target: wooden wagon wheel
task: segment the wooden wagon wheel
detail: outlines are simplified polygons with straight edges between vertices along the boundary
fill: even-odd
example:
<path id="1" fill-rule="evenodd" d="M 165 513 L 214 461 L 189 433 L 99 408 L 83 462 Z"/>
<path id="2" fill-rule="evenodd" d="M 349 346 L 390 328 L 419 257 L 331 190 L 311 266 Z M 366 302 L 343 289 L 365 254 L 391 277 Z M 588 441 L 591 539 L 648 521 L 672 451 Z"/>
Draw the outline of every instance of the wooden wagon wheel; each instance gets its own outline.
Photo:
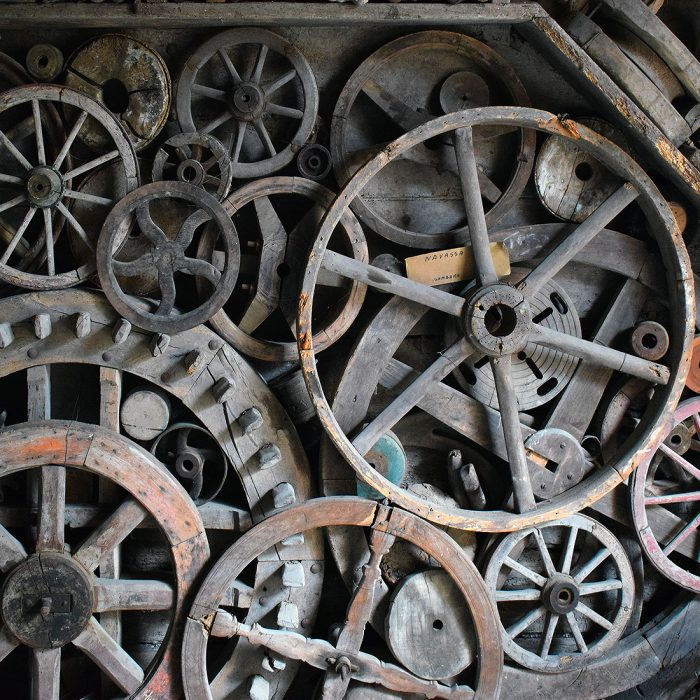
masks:
<path id="1" fill-rule="evenodd" d="M 629 157 L 605 139 L 582 126 L 541 111 L 516 108 L 489 108 L 461 112 L 429 123 L 398 139 L 360 169 L 327 212 L 310 255 L 300 299 L 298 339 L 304 377 L 322 423 L 336 447 L 362 480 L 387 497 L 418 514 L 443 525 L 489 531 L 514 530 L 577 511 L 606 494 L 638 465 L 638 450 L 652 447 L 659 442 L 662 423 L 679 399 L 688 368 L 692 305 L 687 254 L 671 213 L 649 179 Z M 425 285 L 326 250 L 331 234 L 341 215 L 378 171 L 417 143 L 455 131 L 477 281 L 461 294 Z M 577 138 L 577 143 L 626 183 L 583 223 L 565 231 L 532 270 L 513 285 L 498 279 L 493 263 L 476 174 L 471 126 L 489 124 L 516 126 Z M 425 307 L 454 317 L 462 335 L 419 375 L 403 365 L 397 376 L 398 397 L 366 425 L 339 423 L 326 398 L 315 364 L 312 315 L 314 286 L 322 268 L 398 296 L 386 305 L 395 311 L 403 306 L 409 314 Z M 614 462 L 597 467 L 580 484 L 536 505 L 523 428 L 513 382 L 512 359 L 534 347 L 545 347 L 584 360 L 582 371 L 606 384 L 614 370 L 638 377 L 658 387 L 641 422 Z M 668 329 L 672 344 L 663 366 L 610 347 L 611 338 L 596 334 L 595 343 L 546 328 L 530 309 L 530 299 L 595 238 L 610 220 L 636 199 L 649 222 L 666 269 L 669 315 L 674 328 Z M 477 353 L 490 362 L 501 415 L 466 408 L 462 396 L 446 389 L 461 408 L 446 423 L 469 436 L 476 421 L 503 445 L 503 455 L 509 463 L 516 511 L 498 510 L 480 512 L 443 508 L 416 497 L 382 477 L 363 456 L 380 437 L 412 409 L 430 402 L 445 386 L 440 382 L 460 363 Z M 372 349 L 372 360 L 360 386 L 377 386 L 375 374 L 384 368 L 379 352 L 389 358 L 409 328 L 407 316 L 387 313 L 387 324 L 399 327 Z M 581 446 L 574 432 L 586 428 L 580 425 L 564 442 L 580 454 Z M 548 472 L 550 446 L 535 450 L 545 457 L 539 472 Z M 566 482 L 566 468 L 559 476 Z"/>
<path id="2" fill-rule="evenodd" d="M 609 530 L 591 518 L 578 514 L 564 520 L 557 520 L 538 528 L 511 533 L 503 537 L 490 553 L 483 577 L 499 610 L 504 650 L 513 660 L 530 669 L 547 673 L 584 668 L 594 659 L 610 651 L 622 636 L 631 615 L 635 589 L 632 568 L 622 545 Z M 571 638 L 561 635 L 568 628 Z"/>
<path id="3" fill-rule="evenodd" d="M 0 145 L 13 157 L 13 171 L 0 174 L 3 190 L 0 212 L 18 209 L 25 213 L 11 239 L 3 242 L 0 264 L 0 279 L 27 289 L 56 289 L 75 285 L 95 274 L 94 242 L 79 220 L 69 210 L 66 203 L 74 199 L 81 199 L 107 211 L 114 204 L 112 200 L 83 193 L 73 188 L 73 183 L 81 176 L 110 161 L 117 160 L 123 169 L 126 188 L 129 192 L 138 185 L 138 167 L 131 144 L 113 116 L 91 98 L 69 88 L 50 85 L 31 85 L 6 91 L 0 98 L 0 114 L 27 107 L 32 109 L 36 146 L 35 153 L 24 154 L 6 134 L 0 132 Z M 91 260 L 74 269 L 62 272 L 57 271 L 53 245 L 60 232 L 53 213 L 58 212 L 91 252 Z M 77 116 L 55 157 L 49 157 L 42 121 L 42 111 L 58 106 L 72 106 Z M 68 158 L 78 134 L 89 117 L 97 123 L 109 145 L 105 154 L 77 165 Z M 41 250 L 44 261 L 41 271 L 26 272 L 23 268 L 24 252 L 23 241 Z"/>
<path id="4" fill-rule="evenodd" d="M 137 189 L 125 197 L 112 209 L 104 223 L 97 247 L 97 263 L 100 282 L 111 303 L 124 317 L 139 327 L 164 333 L 177 333 L 205 322 L 222 307 L 232 290 L 238 273 L 240 253 L 236 231 L 226 212 L 216 199 L 199 187 L 183 182 L 156 182 Z M 156 269 L 161 299 L 145 310 L 141 301 L 124 292 L 117 277 L 140 275 Z M 189 253 L 196 231 L 205 224 L 213 228 L 212 236 L 216 242 L 220 239 L 223 252 L 221 269 Z M 181 275 L 204 279 L 208 283 L 202 289 L 203 302 L 181 313 L 176 310 L 177 280 Z M 144 252 L 134 260 L 120 259 L 120 245 L 134 219 L 144 241 Z M 158 218 L 154 203 L 166 208 L 166 217 Z"/>
<path id="5" fill-rule="evenodd" d="M 25 470 L 40 469 L 37 539 L 30 547 L 2 526 L 2 568 L 4 582 L 0 607 L 3 620 L 1 657 L 11 664 L 11 652 L 20 645 L 30 646 L 32 698 L 54 698 L 59 696 L 62 651 L 70 644 L 81 651 L 129 697 L 169 697 L 178 672 L 176 651 L 180 638 L 178 618 L 191 587 L 210 556 L 202 522 L 188 495 L 149 453 L 114 432 L 77 422 L 47 421 L 7 427 L 0 431 L 0 447 L 3 457 L 0 473 L 3 477 Z M 105 558 L 148 516 L 153 517 L 168 543 L 174 569 L 174 582 L 101 578 L 94 573 Z M 98 475 L 120 485 L 130 495 L 73 550 L 67 550 L 65 538 L 66 480 L 68 467 Z M 170 610 L 175 621 L 154 668 L 143 670 L 108 633 L 94 615 L 132 609 L 141 610 Z"/>
<path id="6" fill-rule="evenodd" d="M 188 59 L 179 78 L 176 97 L 177 117 L 182 130 L 216 135 L 229 148 L 233 177 L 249 178 L 266 176 L 290 163 L 299 149 L 308 141 L 314 127 L 318 106 L 318 93 L 314 76 L 308 63 L 299 51 L 287 40 L 265 29 L 237 28 L 218 34 L 202 44 Z"/>
<path id="7" fill-rule="evenodd" d="M 262 360 L 279 362 L 298 360 L 298 350 L 295 342 L 270 335 L 263 324 L 275 314 L 280 315 L 282 323 L 290 329 L 288 336 L 292 338 L 296 330 L 296 303 L 304 270 L 305 256 L 324 211 L 333 202 L 334 194 L 318 183 L 300 177 L 274 177 L 253 182 L 235 191 L 222 204 L 243 235 L 246 229 L 240 222 L 241 209 L 254 214 L 257 226 L 249 245 L 260 247 L 259 259 L 254 253 L 243 254 L 241 278 L 247 275 L 246 285 L 254 288 L 254 295 L 241 303 L 240 291 L 234 294 L 223 308 L 211 317 L 210 323 L 223 337 L 241 352 Z M 350 283 L 336 276 L 330 276 L 318 285 L 325 288 L 319 297 L 320 316 L 315 339 L 319 351 L 328 347 L 338 340 L 355 320 L 364 299 L 365 286 L 357 282 Z M 360 224 L 351 212 L 346 212 L 340 221 L 337 241 L 343 250 L 365 264 L 368 260 L 367 244 Z M 197 256 L 220 266 L 221 252 L 209 228 L 200 239 Z M 294 215 L 282 221 L 278 212 L 280 203 L 293 207 Z"/>
<path id="8" fill-rule="evenodd" d="M 232 175 L 228 153 L 222 144 L 210 134 L 189 133 L 175 135 L 162 144 L 153 161 L 152 181 L 173 180 L 190 183 L 204 189 L 221 201 L 226 197 L 231 187 Z"/>
<path id="9" fill-rule="evenodd" d="M 344 87 L 334 111 L 331 127 L 331 148 L 334 170 L 339 183 L 345 184 L 362 164 L 399 134 L 409 131 L 443 113 L 495 104 L 530 105 L 527 93 L 511 65 L 486 44 L 465 35 L 446 31 L 425 31 L 402 37 L 386 44 L 361 64 Z M 446 247 L 460 243 L 468 231 L 460 203 L 459 172 L 450 135 L 431 144 L 419 143 L 404 152 L 387 171 L 370 183 L 351 206 L 362 222 L 381 235 L 400 244 L 422 248 Z M 490 205 L 486 213 L 487 224 L 493 225 L 504 216 L 524 190 L 534 164 L 535 135 L 532 131 L 505 128 L 476 128 L 474 135 L 478 160 L 477 173 L 481 195 Z"/>
<path id="10" fill-rule="evenodd" d="M 650 561 L 662 574 L 675 583 L 696 593 L 700 591 L 700 572 L 698 568 L 698 528 L 700 524 L 700 510 L 696 504 L 700 499 L 700 470 L 697 455 L 700 450 L 700 398 L 695 397 L 681 403 L 665 425 L 657 451 L 649 453 L 633 476 L 630 494 L 634 524 L 641 544 Z"/>
<path id="11" fill-rule="evenodd" d="M 286 657 L 290 662 L 305 662 L 323 672 L 323 698 L 343 698 L 352 680 L 404 693 L 416 693 L 430 697 L 459 697 L 492 698 L 498 695 L 502 665 L 501 651 L 493 609 L 482 580 L 474 567 L 450 538 L 411 514 L 359 498 L 328 498 L 310 501 L 269 519 L 250 531 L 225 553 L 206 578 L 195 600 L 187 624 L 183 649 L 187 698 L 213 698 L 206 671 L 206 652 L 210 637 L 238 637 L 238 645 L 244 642 L 265 647 L 274 655 Z M 478 665 L 472 688 L 464 684 L 451 686 L 421 678 L 395 665 L 380 661 L 374 656 L 361 650 L 365 627 L 369 617 L 382 559 L 397 538 L 408 540 L 431 556 L 449 575 L 463 597 L 472 618 L 479 652 Z M 299 626 L 293 624 L 282 630 L 263 626 L 256 620 L 241 623 L 220 607 L 225 591 L 247 566 L 282 539 L 301 532 L 335 526 L 352 526 L 370 529 L 369 544 L 371 555 L 353 592 L 344 624 L 335 643 L 306 637 L 295 631 Z"/>

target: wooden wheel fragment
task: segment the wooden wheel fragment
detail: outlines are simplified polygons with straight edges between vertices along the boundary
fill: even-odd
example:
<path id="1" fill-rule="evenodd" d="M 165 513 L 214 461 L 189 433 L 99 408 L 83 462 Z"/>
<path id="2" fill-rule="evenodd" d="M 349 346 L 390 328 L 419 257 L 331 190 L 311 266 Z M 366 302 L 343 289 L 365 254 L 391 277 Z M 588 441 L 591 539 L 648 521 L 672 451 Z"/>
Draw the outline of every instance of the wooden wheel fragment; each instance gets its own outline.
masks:
<path id="1" fill-rule="evenodd" d="M 339 183 L 346 184 L 356 170 L 394 138 L 442 114 L 474 107 L 502 104 L 529 106 L 529 97 L 511 65 L 489 46 L 464 34 L 442 31 L 424 31 L 394 40 L 379 49 L 358 67 L 343 89 L 336 105 L 331 126 L 331 148 L 334 170 Z M 451 136 L 445 132 L 430 143 L 420 142 L 404 152 L 353 201 L 352 208 L 362 222 L 381 235 L 399 244 L 421 248 L 447 247 L 461 242 L 467 228 L 460 203 L 459 172 Z M 485 219 L 490 226 L 502 218 L 522 193 L 534 165 L 535 137 L 533 132 L 511 128 L 477 127 L 474 133 L 480 194 L 489 203 Z"/>
<path id="2" fill-rule="evenodd" d="M 700 451 L 700 398 L 695 397 L 682 402 L 663 427 L 662 440 L 655 452 L 650 452 L 633 476 L 630 492 L 633 519 L 639 540 L 649 560 L 662 574 L 675 583 L 696 593 L 700 591 L 700 570 L 698 566 L 698 528 L 700 524 L 700 510 L 697 505 L 700 500 L 700 463 L 697 456 Z"/>
<path id="3" fill-rule="evenodd" d="M 239 249 L 236 231 L 226 212 L 214 197 L 192 184 L 180 182 L 157 182 L 139 188 L 124 198 L 114 207 L 105 221 L 97 246 L 98 273 L 102 287 L 117 311 L 137 326 L 162 333 L 177 333 L 205 322 L 222 307 L 234 286 L 239 266 Z M 145 274 L 153 270 L 157 272 L 160 299 L 144 309 L 143 303 L 123 290 L 117 277 Z M 213 238 L 220 241 L 223 251 L 221 268 L 191 255 L 190 251 L 196 231 L 205 224 L 214 228 Z M 193 308 L 180 313 L 176 310 L 177 280 L 181 275 L 207 280 L 201 295 L 205 300 Z M 135 217 L 145 250 L 134 260 L 120 260 L 119 247 Z"/>
<path id="4" fill-rule="evenodd" d="M 92 99 L 72 89 L 53 85 L 32 85 L 8 90 L 0 96 L 0 117 L 14 115 L 18 121 L 24 110 L 29 110 L 34 137 L 31 151 L 22 150 L 0 130 L 0 145 L 11 156 L 12 166 L 8 172 L 0 173 L 0 212 L 22 212 L 10 240 L 3 238 L 0 260 L 0 279 L 27 289 L 58 289 L 78 284 L 95 273 L 94 242 L 81 222 L 72 214 L 67 205 L 71 200 L 83 200 L 102 210 L 105 216 L 114 201 L 80 192 L 74 185 L 78 178 L 110 161 L 117 161 L 122 169 L 127 193 L 138 185 L 138 168 L 132 147 L 122 129 L 112 115 Z M 81 240 L 90 252 L 90 260 L 74 269 L 59 271 L 53 246 L 61 231 L 64 217 L 67 225 Z M 106 154 L 75 165 L 70 157 L 78 133 L 88 117 L 95 119 L 108 146 Z M 71 106 L 77 118 L 56 153 L 49 152 L 43 124 L 45 112 L 57 106 Z M 26 260 L 36 258 L 40 252 L 42 259 L 41 270 L 26 271 Z M 61 219 L 57 220 L 53 213 L 61 214 Z"/>
<path id="5" fill-rule="evenodd" d="M 300 299 L 298 339 L 304 377 L 318 414 L 330 438 L 361 480 L 393 501 L 441 525 L 486 531 L 514 530 L 573 513 L 599 499 L 635 469 L 644 450 L 659 444 L 662 423 L 679 400 L 688 367 L 692 301 L 687 254 L 671 213 L 649 179 L 629 156 L 586 127 L 541 111 L 519 108 L 484 108 L 457 113 L 429 122 L 391 144 L 356 173 L 326 214 L 310 254 Z M 417 144 L 454 131 L 477 280 L 461 293 L 424 285 L 371 265 L 363 264 L 327 249 L 333 229 L 344 212 L 381 168 Z M 478 184 L 471 127 L 486 125 L 526 128 L 576 139 L 578 146 L 601 162 L 626 183 L 580 225 L 564 229 L 523 278 L 511 282 L 496 275 Z M 671 346 L 662 366 L 612 346 L 606 319 L 590 340 L 549 328 L 531 310 L 531 298 L 597 237 L 607 224 L 636 199 L 644 213 L 667 272 L 662 296 L 669 309 Z M 389 328 L 373 346 L 358 391 L 376 386 L 386 363 L 425 308 L 445 314 L 460 329 L 457 339 L 419 374 L 404 364 L 398 365 L 391 384 L 398 396 L 367 423 L 339 421 L 328 402 L 316 368 L 313 333 L 313 293 L 321 270 L 338 274 L 399 297 L 388 301 L 386 315 Z M 444 404 L 448 395 L 451 409 L 442 412 L 439 419 L 468 438 L 481 431 L 494 436 L 510 469 L 515 508 L 496 504 L 494 510 L 478 511 L 443 507 L 412 494 L 383 477 L 364 457 L 377 440 L 413 409 Z M 560 395 L 579 404 L 605 386 L 615 371 L 644 380 L 656 389 L 640 424 L 615 458 L 588 468 L 580 441 L 587 426 L 566 422 L 566 436 L 544 430 L 534 433 L 537 443 L 529 446 L 533 429 L 521 423 L 512 370 L 514 358 L 537 347 L 549 348 L 583 361 L 577 371 L 581 378 L 573 398 L 565 391 Z M 459 364 L 476 354 L 491 365 L 500 413 L 491 413 L 441 382 Z M 548 499 L 537 504 L 531 466 L 533 451 L 544 494 L 552 478 L 549 462 L 562 480 Z M 559 464 L 556 450 L 570 447 L 579 475 L 568 489 L 569 461 Z M 635 299 L 637 271 L 612 302 L 611 308 Z M 567 406 L 559 405 L 554 412 L 560 415 Z M 364 351 L 361 338 L 354 352 Z"/>
<path id="6" fill-rule="evenodd" d="M 243 289 L 237 289 L 222 309 L 210 317 L 210 323 L 226 340 L 243 353 L 267 361 L 292 361 L 298 359 L 298 350 L 294 340 L 298 294 L 304 271 L 305 256 L 323 214 L 333 201 L 334 193 L 317 183 L 300 177 L 272 177 L 251 183 L 235 191 L 222 204 L 241 232 L 257 229 L 257 234 L 248 244 L 259 249 L 259 256 L 250 252 L 242 254 L 240 278 L 246 286 L 255 289 L 252 297 L 242 294 Z M 338 340 L 353 323 L 362 305 L 366 288 L 360 282 L 350 282 L 332 275 L 321 282 L 318 299 L 319 313 L 316 341 L 319 352 Z M 368 261 L 367 243 L 360 224 L 351 212 L 346 212 L 340 220 L 336 239 L 342 250 L 364 264 Z M 206 229 L 200 241 L 196 257 L 212 262 L 218 269 L 221 264 L 222 252 L 210 229 Z M 276 316 L 290 332 L 276 336 L 265 323 Z M 254 217 L 253 226 L 241 224 L 241 213 Z M 292 212 L 281 217 L 282 205 Z"/>
<path id="7" fill-rule="evenodd" d="M 178 81 L 176 100 L 178 121 L 183 132 L 197 131 L 204 134 L 214 134 L 227 146 L 231 159 L 232 175 L 237 178 L 265 177 L 290 163 L 312 134 L 318 108 L 318 92 L 314 76 L 308 63 L 299 51 L 287 40 L 267 30 L 238 28 L 220 33 L 205 42 L 188 58 Z"/>
<path id="8" fill-rule="evenodd" d="M 186 627 L 182 658 L 185 669 L 186 696 L 192 699 L 213 698 L 206 670 L 206 653 L 209 640 L 216 637 L 237 638 L 237 644 L 247 643 L 267 648 L 273 657 L 286 657 L 288 662 L 305 662 L 323 672 L 323 698 L 343 698 L 351 681 L 380 686 L 389 690 L 441 698 L 456 697 L 492 698 L 498 695 L 502 665 L 501 651 L 493 607 L 478 572 L 450 538 L 411 514 L 357 498 L 325 498 L 311 501 L 268 519 L 245 535 L 222 556 L 205 580 L 196 598 Z M 479 653 L 472 687 L 463 684 L 448 685 L 423 678 L 361 650 L 365 627 L 371 612 L 375 586 L 380 574 L 381 561 L 397 538 L 408 540 L 434 558 L 456 585 L 472 617 Z M 297 632 L 298 624 L 287 625 L 285 629 L 276 629 L 255 621 L 250 624 L 238 620 L 221 607 L 225 591 L 249 564 L 283 539 L 301 532 L 340 525 L 368 528 L 371 556 L 353 592 L 344 624 L 335 643 L 307 637 Z M 270 683 L 260 674 L 250 681 L 261 686 Z"/>
<path id="9" fill-rule="evenodd" d="M 38 523 L 34 545 L 28 547 L 5 527 L 0 529 L 4 582 L 0 604 L 2 620 L 0 655 L 7 665 L 12 663 L 12 651 L 21 644 L 30 647 L 32 698 L 58 698 L 61 679 L 61 657 L 70 652 L 69 644 L 79 650 L 130 698 L 170 698 L 179 686 L 177 656 L 181 631 L 179 617 L 192 585 L 208 559 L 209 549 L 200 516 L 184 490 L 145 450 L 109 430 L 75 422 L 45 421 L 6 427 L 0 431 L 0 448 L 3 456 L 0 476 L 5 477 L 25 470 L 39 470 Z M 103 578 L 94 573 L 102 561 L 148 516 L 153 517 L 167 541 L 174 569 L 172 582 Z M 129 496 L 92 530 L 91 534 L 72 551 L 66 548 L 65 523 L 67 467 L 83 471 L 119 484 Z M 109 613 L 128 610 L 171 610 L 173 621 L 153 668 L 143 669 L 121 648 L 97 618 Z"/>
<path id="10" fill-rule="evenodd" d="M 564 520 L 558 520 L 538 528 L 511 533 L 503 537 L 490 553 L 483 577 L 499 610 L 505 654 L 526 668 L 547 673 L 554 673 L 586 667 L 594 659 L 610 651 L 622 636 L 632 613 L 635 586 L 631 564 L 622 545 L 609 530 L 589 517 L 578 514 Z"/>

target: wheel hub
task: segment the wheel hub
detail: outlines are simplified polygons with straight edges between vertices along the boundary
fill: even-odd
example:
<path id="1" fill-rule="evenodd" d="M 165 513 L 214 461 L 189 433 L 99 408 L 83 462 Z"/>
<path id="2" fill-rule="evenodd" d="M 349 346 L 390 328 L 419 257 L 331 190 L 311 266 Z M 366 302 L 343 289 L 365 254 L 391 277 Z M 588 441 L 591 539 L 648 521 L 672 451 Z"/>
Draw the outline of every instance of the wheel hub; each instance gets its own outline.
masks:
<path id="1" fill-rule="evenodd" d="M 11 633 L 23 643 L 34 648 L 54 648 L 63 646 L 76 638 L 85 627 L 92 615 L 93 609 L 93 592 L 89 575 L 67 555 L 49 552 L 33 555 L 19 565 L 9 574 L 2 591 L 1 609 L 3 621 Z"/>
<path id="2" fill-rule="evenodd" d="M 541 598 L 543 605 L 552 613 L 564 615 L 574 611 L 578 603 L 580 594 L 578 586 L 572 577 L 564 574 L 555 574 L 549 578 L 542 591 Z"/>
<path id="3" fill-rule="evenodd" d="M 489 356 L 496 357 L 517 352 L 526 345 L 532 320 L 532 315 L 529 304 L 521 292 L 511 286 L 503 284 L 496 284 L 477 290 L 467 302 L 462 320 L 463 332 L 480 351 Z"/>
<path id="4" fill-rule="evenodd" d="M 256 119 L 261 116 L 265 103 L 265 97 L 263 91 L 255 84 L 251 82 L 243 82 L 234 90 L 233 97 L 233 107 L 236 114 L 240 119 L 251 121 Z"/>
<path id="5" fill-rule="evenodd" d="M 26 180 L 27 196 L 31 204 L 35 206 L 45 208 L 55 206 L 62 196 L 64 189 L 64 183 L 63 178 L 59 172 L 50 166 L 39 166 L 30 171 Z"/>
<path id="6" fill-rule="evenodd" d="M 204 166 L 198 161 L 194 159 L 187 159 L 179 164 L 177 168 L 177 177 L 180 181 L 189 183 L 196 186 L 202 186 L 205 176 Z"/>

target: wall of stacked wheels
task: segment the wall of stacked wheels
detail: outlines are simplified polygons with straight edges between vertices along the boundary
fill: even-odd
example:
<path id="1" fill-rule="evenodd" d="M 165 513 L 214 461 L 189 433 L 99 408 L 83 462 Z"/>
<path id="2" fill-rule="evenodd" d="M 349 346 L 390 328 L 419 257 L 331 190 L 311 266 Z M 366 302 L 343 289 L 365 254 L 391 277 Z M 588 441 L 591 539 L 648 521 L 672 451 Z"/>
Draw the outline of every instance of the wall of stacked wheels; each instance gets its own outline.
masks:
<path id="1" fill-rule="evenodd" d="M 0 697 L 9 700 L 217 699 L 360 700 L 696 697 L 700 634 L 700 352 L 695 297 L 700 169 L 700 9 L 680 0 L 412 2 L 1 2 L 0 7 Z"/>

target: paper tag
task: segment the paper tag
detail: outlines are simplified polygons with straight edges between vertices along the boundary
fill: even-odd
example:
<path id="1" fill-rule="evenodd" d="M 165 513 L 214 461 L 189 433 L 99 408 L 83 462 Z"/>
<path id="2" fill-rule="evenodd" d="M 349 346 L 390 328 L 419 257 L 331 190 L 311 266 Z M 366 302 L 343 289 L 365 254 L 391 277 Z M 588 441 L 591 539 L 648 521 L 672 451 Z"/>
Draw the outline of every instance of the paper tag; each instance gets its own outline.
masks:
<path id="1" fill-rule="evenodd" d="M 412 280 L 430 286 L 434 286 L 473 279 L 475 275 L 474 257 L 471 246 L 460 247 L 431 252 L 406 258 L 406 276 Z M 491 243 L 490 248 L 498 278 L 510 275 L 510 266 L 508 250 L 503 243 Z"/>

